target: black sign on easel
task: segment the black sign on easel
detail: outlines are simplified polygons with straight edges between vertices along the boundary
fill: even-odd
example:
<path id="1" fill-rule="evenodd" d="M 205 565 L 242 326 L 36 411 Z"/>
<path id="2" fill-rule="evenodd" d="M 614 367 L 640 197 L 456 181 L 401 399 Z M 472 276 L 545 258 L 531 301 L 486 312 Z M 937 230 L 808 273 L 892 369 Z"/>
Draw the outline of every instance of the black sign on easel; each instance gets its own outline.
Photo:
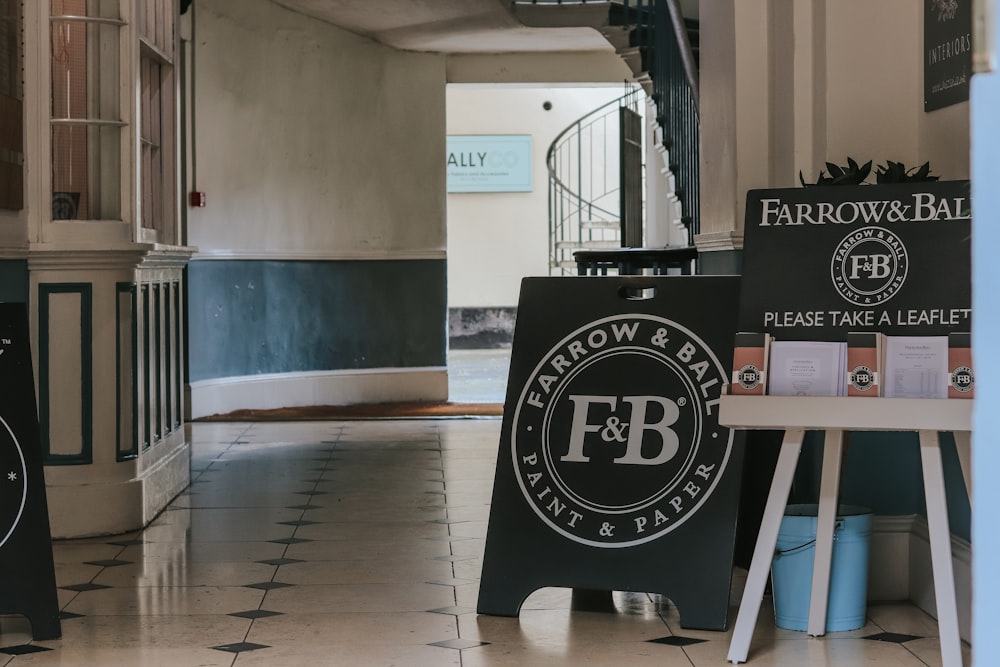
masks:
<path id="1" fill-rule="evenodd" d="M 971 330 L 971 202 L 969 181 L 800 188 L 750 191 L 747 200 L 739 326 L 742 331 L 767 332 L 780 340 L 813 340 L 844 341 L 850 331 L 880 331 L 888 335 L 932 336 Z"/>
<path id="2" fill-rule="evenodd" d="M 58 639 L 61 634 L 44 478 L 42 466 L 26 310 L 23 303 L 0 303 L 0 447 L 0 613 L 22 614 L 30 620 L 34 640 Z"/>
<path id="3" fill-rule="evenodd" d="M 731 365 L 739 284 L 737 277 L 631 277 L 527 278 L 522 283 L 478 604 L 480 614 L 516 616 L 529 593 L 544 587 L 661 593 L 679 607 L 683 627 L 722 630 L 727 622 L 742 455 L 742 434 L 718 425 L 718 402 Z"/>

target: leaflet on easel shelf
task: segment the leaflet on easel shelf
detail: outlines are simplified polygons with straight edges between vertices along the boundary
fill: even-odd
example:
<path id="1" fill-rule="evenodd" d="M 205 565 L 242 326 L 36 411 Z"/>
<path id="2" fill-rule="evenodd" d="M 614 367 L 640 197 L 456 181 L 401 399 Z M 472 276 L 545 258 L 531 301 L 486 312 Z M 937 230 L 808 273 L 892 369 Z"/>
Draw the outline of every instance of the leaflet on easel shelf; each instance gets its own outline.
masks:
<path id="1" fill-rule="evenodd" d="M 964 398 L 969 399 L 974 398 L 975 380 L 972 359 L 971 334 L 967 332 L 953 332 L 948 335 L 948 363 L 949 375 L 948 398 Z"/>
<path id="2" fill-rule="evenodd" d="M 948 394 L 948 336 L 890 336 L 886 338 L 885 381 L 884 393 L 885 397 L 904 398 L 946 398 Z"/>
<path id="3" fill-rule="evenodd" d="M 839 342 L 773 341 L 770 347 L 769 394 L 787 396 L 846 396 L 846 359 L 847 343 Z"/>
<path id="4" fill-rule="evenodd" d="M 847 395 L 861 397 L 879 397 L 883 394 L 884 347 L 885 335 L 878 332 L 848 332 L 847 337 Z"/>
<path id="5" fill-rule="evenodd" d="M 736 395 L 766 395 L 769 349 L 772 338 L 768 333 L 746 332 L 738 332 L 735 338 L 732 380 L 730 387 L 730 393 Z"/>

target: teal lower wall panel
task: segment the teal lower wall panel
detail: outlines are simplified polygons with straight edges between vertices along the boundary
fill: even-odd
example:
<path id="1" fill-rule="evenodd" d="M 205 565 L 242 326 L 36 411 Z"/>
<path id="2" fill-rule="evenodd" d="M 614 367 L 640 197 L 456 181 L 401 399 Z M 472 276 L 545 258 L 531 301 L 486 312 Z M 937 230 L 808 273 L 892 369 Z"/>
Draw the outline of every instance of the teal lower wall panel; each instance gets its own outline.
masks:
<path id="1" fill-rule="evenodd" d="M 261 374 L 378 368 L 445 366 L 447 345 L 446 270 L 445 260 L 302 261 L 244 260 L 194 260 L 187 268 L 188 312 L 188 369 L 190 381 Z"/>
<path id="2" fill-rule="evenodd" d="M 868 507 L 877 515 L 892 516 L 914 514 L 926 515 L 926 510 L 918 436 L 917 432 L 860 432 L 850 432 L 846 447 L 846 454 L 842 469 L 839 503 Z M 952 434 L 946 433 L 940 443 L 950 528 L 954 535 L 970 541 L 971 523 L 971 508 Z M 806 437 L 790 500 L 796 503 L 817 503 L 818 499 L 822 462 L 823 433 L 809 432 Z"/>
<path id="3" fill-rule="evenodd" d="M 29 275 L 26 260 L 0 260 L 0 302 L 28 302 L 29 296 Z"/>

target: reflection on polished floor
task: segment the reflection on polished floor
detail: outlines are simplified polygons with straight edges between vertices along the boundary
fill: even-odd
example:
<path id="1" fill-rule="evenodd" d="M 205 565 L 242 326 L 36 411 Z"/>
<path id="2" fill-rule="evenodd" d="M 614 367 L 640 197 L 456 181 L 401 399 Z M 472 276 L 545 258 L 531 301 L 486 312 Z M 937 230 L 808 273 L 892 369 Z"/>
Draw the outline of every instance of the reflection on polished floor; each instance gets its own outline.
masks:
<path id="1" fill-rule="evenodd" d="M 512 353 L 510 347 L 483 349 L 451 349 L 448 353 L 449 401 L 456 403 L 504 403 L 505 394 Z"/>
<path id="2" fill-rule="evenodd" d="M 266 423 L 192 423 L 193 485 L 144 531 L 115 537 L 55 542 L 54 550 L 63 635 L 60 640 L 32 642 L 28 623 L 20 616 L 0 616 L 0 665 L 129 666 L 447 666 L 655 665 L 661 667 L 725 665 L 730 633 L 681 629 L 677 609 L 658 595 L 614 593 L 614 610 L 574 608 L 567 589 L 542 589 L 528 598 L 518 619 L 475 614 L 501 420 L 453 418 Z M 871 605 L 865 628 L 810 639 L 805 633 L 775 629 L 766 598 L 751 649 L 749 666 L 940 665 L 937 626 L 932 618 L 907 604 Z M 738 570 L 732 600 L 739 600 L 741 575 Z"/>

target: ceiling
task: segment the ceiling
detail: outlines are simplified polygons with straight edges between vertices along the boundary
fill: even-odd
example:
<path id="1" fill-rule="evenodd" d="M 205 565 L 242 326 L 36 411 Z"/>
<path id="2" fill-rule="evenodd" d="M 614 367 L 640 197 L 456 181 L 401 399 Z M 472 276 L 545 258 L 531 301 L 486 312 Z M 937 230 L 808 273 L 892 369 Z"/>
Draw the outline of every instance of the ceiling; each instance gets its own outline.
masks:
<path id="1" fill-rule="evenodd" d="M 549 13 L 560 12 L 559 25 L 576 25 L 582 27 L 528 27 L 514 15 L 511 0 L 271 0 L 278 4 L 396 48 L 405 50 L 456 53 L 561 52 L 572 51 L 609 51 L 614 47 L 593 27 L 598 6 L 567 5 L 546 8 Z M 605 6 L 602 11 L 606 20 L 607 10 Z"/>

